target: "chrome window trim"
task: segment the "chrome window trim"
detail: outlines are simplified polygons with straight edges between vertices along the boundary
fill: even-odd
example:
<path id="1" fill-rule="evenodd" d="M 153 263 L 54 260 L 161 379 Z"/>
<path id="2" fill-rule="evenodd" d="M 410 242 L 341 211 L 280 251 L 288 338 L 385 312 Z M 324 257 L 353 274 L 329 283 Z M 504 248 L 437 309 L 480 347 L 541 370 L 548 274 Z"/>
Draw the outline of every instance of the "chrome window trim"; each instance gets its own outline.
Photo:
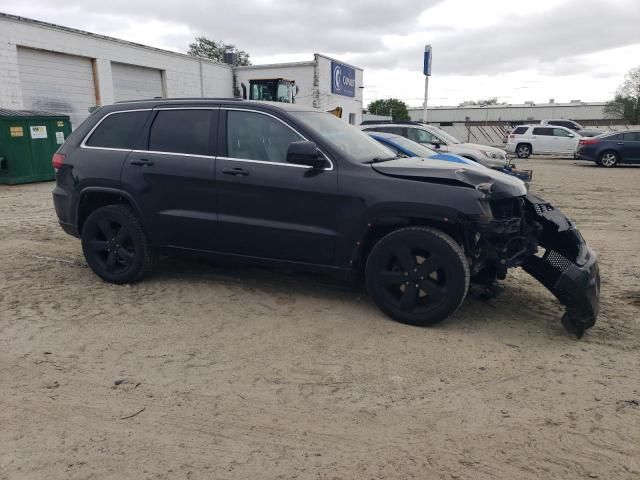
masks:
<path id="1" fill-rule="evenodd" d="M 259 160 L 247 159 L 228 157 L 222 156 L 218 156 L 217 159 L 241 162 L 269 165 L 298 168 L 306 169 L 310 169 L 313 167 L 306 165 L 285 163 L 281 162 L 274 162 Z M 324 170 L 331 170 L 326 168 Z"/>
<path id="2" fill-rule="evenodd" d="M 212 159 L 219 158 L 221 157 L 217 157 L 208 155 L 195 154 L 175 152 L 156 151 L 148 150 L 141 150 L 135 149 L 129 151 L 132 153 L 151 154 L 164 155 L 183 156 L 197 158 Z"/>
<path id="3" fill-rule="evenodd" d="M 267 112 L 253 109 L 228 107 L 222 106 L 219 110 L 235 111 L 248 112 L 260 114 L 273 118 L 287 127 L 299 136 L 306 141 L 310 141 L 308 139 L 293 127 L 281 119 Z M 307 165 L 293 164 L 279 162 L 273 162 L 261 160 L 243 159 L 238 159 L 230 157 L 216 157 L 219 158 L 229 160 L 235 160 L 254 163 L 269 164 L 281 166 L 289 166 L 308 169 L 313 168 Z M 331 159 L 319 148 L 318 149 L 327 162 L 328 161 L 330 166 L 327 168 L 317 169 L 324 171 L 330 171 L 334 170 L 334 165 Z"/>

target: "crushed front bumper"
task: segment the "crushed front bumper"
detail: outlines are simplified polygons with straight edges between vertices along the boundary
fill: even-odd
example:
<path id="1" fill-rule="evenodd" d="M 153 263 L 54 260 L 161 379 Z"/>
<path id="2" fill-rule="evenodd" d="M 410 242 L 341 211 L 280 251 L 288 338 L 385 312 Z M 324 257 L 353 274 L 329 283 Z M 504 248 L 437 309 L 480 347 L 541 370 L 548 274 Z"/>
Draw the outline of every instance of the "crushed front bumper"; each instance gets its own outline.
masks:
<path id="1" fill-rule="evenodd" d="M 561 321 L 566 330 L 580 338 L 586 330 L 594 326 L 599 310 L 600 281 L 599 268 L 596 254 L 590 249 L 573 223 L 560 211 L 535 195 L 528 194 L 525 201 L 528 217 L 541 225 L 542 229 L 539 239 L 539 244 L 544 250 L 542 257 L 535 255 L 529 256 L 522 265 L 523 269 L 535 278 L 554 294 L 561 303 L 566 306 L 566 312 Z"/>

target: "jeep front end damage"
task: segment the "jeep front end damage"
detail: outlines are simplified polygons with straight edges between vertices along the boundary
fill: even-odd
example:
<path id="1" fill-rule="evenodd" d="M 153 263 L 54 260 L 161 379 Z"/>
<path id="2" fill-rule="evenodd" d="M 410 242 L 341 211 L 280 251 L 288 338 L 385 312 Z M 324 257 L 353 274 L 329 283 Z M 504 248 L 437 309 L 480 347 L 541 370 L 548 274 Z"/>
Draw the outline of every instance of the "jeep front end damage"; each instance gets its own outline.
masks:
<path id="1" fill-rule="evenodd" d="M 523 269 L 535 278 L 554 294 L 562 304 L 567 307 L 561 322 L 567 331 L 581 338 L 585 331 L 594 325 L 599 311 L 600 276 L 596 254 L 589 248 L 580 233 L 569 219 L 551 205 L 535 195 L 529 194 L 524 198 L 528 217 L 534 220 L 543 227 L 537 243 L 545 250 L 541 257 L 534 255 L 528 257 L 522 265 Z"/>
<path id="2" fill-rule="evenodd" d="M 566 330 L 580 338 L 586 330 L 595 324 L 599 306 L 599 276 L 597 258 L 594 252 L 590 250 L 579 232 L 568 218 L 550 204 L 532 194 L 523 197 L 509 198 L 490 201 L 491 214 L 475 224 L 465 238 L 465 250 L 469 256 L 473 283 L 484 285 L 488 293 L 494 288 L 497 279 L 504 279 L 509 268 L 520 266 L 553 293 L 566 308 L 562 323 Z"/>

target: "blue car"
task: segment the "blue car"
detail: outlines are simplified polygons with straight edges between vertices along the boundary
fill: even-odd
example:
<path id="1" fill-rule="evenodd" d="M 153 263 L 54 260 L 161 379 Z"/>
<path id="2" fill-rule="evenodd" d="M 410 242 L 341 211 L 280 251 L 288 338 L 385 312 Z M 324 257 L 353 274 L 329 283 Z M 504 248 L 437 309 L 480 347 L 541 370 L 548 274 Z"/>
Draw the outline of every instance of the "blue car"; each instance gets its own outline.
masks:
<path id="1" fill-rule="evenodd" d="M 441 160 L 449 162 L 472 165 L 478 167 L 487 168 L 478 163 L 455 154 L 437 152 L 423 145 L 396 134 L 376 132 L 365 132 L 370 136 L 387 147 L 397 154 L 412 157 L 428 158 L 434 160 Z M 517 170 L 510 166 L 500 168 L 501 172 L 511 175 L 526 181 L 530 181 L 533 173 L 529 170 Z"/>
<path id="2" fill-rule="evenodd" d="M 640 130 L 628 130 L 630 131 L 608 133 L 593 137 L 580 139 L 576 153 L 576 158 L 586 160 L 594 161 L 600 166 L 609 168 L 622 163 L 640 163 Z"/>
<path id="3" fill-rule="evenodd" d="M 397 154 L 412 157 L 430 158 L 436 160 L 442 160 L 456 163 L 480 165 L 470 160 L 454 154 L 443 153 L 437 152 L 423 145 L 396 134 L 376 132 L 365 132 L 370 136 L 387 147 Z"/>

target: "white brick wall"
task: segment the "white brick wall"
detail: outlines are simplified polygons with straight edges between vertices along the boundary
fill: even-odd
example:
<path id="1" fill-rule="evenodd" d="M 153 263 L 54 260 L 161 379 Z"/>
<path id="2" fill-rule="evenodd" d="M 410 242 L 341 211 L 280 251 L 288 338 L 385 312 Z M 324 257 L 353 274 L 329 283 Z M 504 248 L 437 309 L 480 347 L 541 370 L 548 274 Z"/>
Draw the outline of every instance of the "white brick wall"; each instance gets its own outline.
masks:
<path id="1" fill-rule="evenodd" d="M 362 99 L 363 89 L 358 87 L 363 86 L 363 70 L 357 67 L 353 67 L 355 70 L 355 97 L 351 97 L 333 94 L 331 86 L 332 85 L 331 58 L 316 53 L 318 65 L 319 95 L 319 108 L 326 110 L 331 110 L 337 106 L 341 106 L 343 110 L 343 119 L 348 121 L 350 113 L 355 114 L 356 118 L 355 125 L 359 125 L 362 120 L 363 97 Z M 340 60 L 334 60 L 340 63 Z"/>
<path id="2" fill-rule="evenodd" d="M 202 78 L 200 72 L 200 60 L 186 55 L 169 52 L 63 28 L 28 20 L 22 20 L 7 16 L 0 16 L 0 107 L 17 109 L 24 108 L 22 93 L 18 71 L 17 50 L 18 46 L 44 50 L 94 59 L 97 73 L 99 95 L 102 104 L 113 103 L 113 83 L 110 61 L 148 67 L 162 70 L 165 84 L 166 96 L 171 97 L 201 96 L 202 91 L 206 96 L 227 97 L 232 96 L 232 72 L 230 67 L 202 59 Z"/>

